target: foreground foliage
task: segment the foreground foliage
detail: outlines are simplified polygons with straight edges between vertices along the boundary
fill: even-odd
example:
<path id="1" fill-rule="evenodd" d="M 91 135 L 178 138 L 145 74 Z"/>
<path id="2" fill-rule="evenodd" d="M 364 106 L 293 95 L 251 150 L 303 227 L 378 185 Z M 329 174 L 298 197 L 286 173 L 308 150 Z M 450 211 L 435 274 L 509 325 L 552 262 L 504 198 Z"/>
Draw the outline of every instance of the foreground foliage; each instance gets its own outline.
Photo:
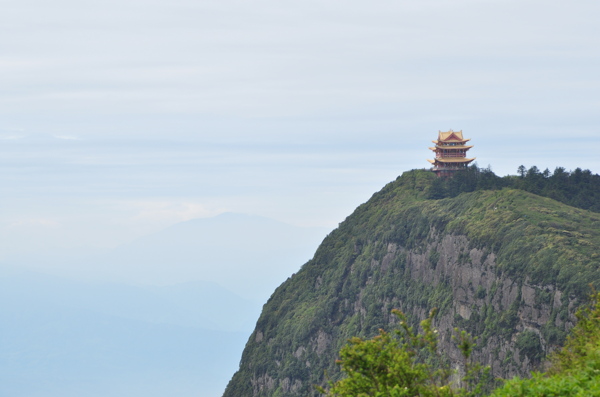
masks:
<path id="1" fill-rule="evenodd" d="M 400 329 L 391 334 L 381 330 L 378 336 L 368 340 L 354 337 L 340 352 L 339 364 L 346 377 L 336 382 L 331 382 L 329 390 L 317 386 L 320 392 L 330 397 L 406 397 L 410 396 L 429 397 L 478 396 L 484 394 L 483 386 L 488 384 L 489 369 L 469 361 L 474 342 L 466 332 L 459 333 L 456 339 L 465 360 L 465 374 L 460 385 L 450 382 L 452 371 L 437 350 L 437 332 L 432 327 L 433 314 L 421 323 L 423 334 L 415 334 L 400 311 L 394 311 L 400 320 Z M 600 293 L 594 293 L 591 306 L 577 312 L 578 323 L 572 330 L 564 347 L 548 358 L 552 365 L 546 373 L 533 373 L 530 379 L 514 378 L 492 392 L 489 397 L 525 397 L 600 396 Z"/>
<path id="2" fill-rule="evenodd" d="M 424 333 L 419 334 L 414 332 L 407 322 L 404 314 L 397 310 L 393 310 L 400 321 L 400 329 L 391 334 L 379 329 L 379 335 L 369 340 L 353 337 L 340 352 L 338 363 L 347 377 L 337 382 L 331 382 L 329 391 L 321 387 L 316 387 L 320 392 L 331 397 L 369 396 L 378 397 L 393 397 L 414 396 L 427 397 L 480 396 L 484 385 L 488 384 L 489 368 L 471 362 L 470 357 L 474 344 L 472 338 L 464 331 L 457 334 L 455 339 L 463 356 L 466 375 L 462 380 L 463 387 L 452 387 L 450 380 L 452 372 L 446 359 L 439 353 L 437 331 L 431 326 L 435 311 L 425 320 L 420 323 Z"/>
<path id="3" fill-rule="evenodd" d="M 579 397 L 600 396 L 600 292 L 593 295 L 592 305 L 579 311 L 577 315 L 579 321 L 570 334 L 564 347 L 559 351 L 550 356 L 549 360 L 552 365 L 546 373 L 534 373 L 531 379 L 522 379 L 516 378 L 506 382 L 504 386 L 493 393 L 492 397 L 526 397 L 549 396 L 575 396 Z"/>

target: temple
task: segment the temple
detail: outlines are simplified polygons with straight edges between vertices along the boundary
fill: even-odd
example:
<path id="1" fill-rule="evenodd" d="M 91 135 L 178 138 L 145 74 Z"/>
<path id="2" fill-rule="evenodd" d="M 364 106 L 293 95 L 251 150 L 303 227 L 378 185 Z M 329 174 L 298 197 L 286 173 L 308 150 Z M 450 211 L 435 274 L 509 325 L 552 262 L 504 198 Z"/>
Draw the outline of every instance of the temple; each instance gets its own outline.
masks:
<path id="1" fill-rule="evenodd" d="M 464 169 L 476 158 L 466 158 L 466 152 L 474 146 L 467 146 L 466 143 L 471 139 L 464 139 L 462 131 L 454 131 L 451 129 L 446 132 L 439 131 L 438 139 L 434 141 L 435 147 L 428 148 L 435 153 L 435 160 L 428 160 L 433 166 L 432 171 L 436 173 L 438 177 L 443 176 L 451 176 L 454 171 Z"/>

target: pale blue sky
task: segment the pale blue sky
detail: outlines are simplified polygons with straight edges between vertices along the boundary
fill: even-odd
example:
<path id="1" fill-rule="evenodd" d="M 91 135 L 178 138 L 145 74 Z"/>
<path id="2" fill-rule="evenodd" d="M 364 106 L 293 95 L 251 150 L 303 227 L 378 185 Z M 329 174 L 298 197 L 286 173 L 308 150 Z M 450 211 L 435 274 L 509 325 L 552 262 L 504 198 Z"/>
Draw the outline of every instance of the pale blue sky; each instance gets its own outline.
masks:
<path id="1" fill-rule="evenodd" d="M 600 2 L 594 1 L 323 1 L 282 2 L 278 1 L 119 0 L 87 1 L 3 0 L 0 24 L 0 260 L 28 251 L 107 249 L 180 221 L 231 211 L 261 215 L 298 225 L 334 227 L 377 190 L 407 169 L 427 167 L 428 146 L 439 130 L 462 129 L 476 147 L 472 151 L 481 166 L 491 165 L 497 174 L 515 173 L 518 166 L 587 168 L 600 173 L 600 75 Z"/>

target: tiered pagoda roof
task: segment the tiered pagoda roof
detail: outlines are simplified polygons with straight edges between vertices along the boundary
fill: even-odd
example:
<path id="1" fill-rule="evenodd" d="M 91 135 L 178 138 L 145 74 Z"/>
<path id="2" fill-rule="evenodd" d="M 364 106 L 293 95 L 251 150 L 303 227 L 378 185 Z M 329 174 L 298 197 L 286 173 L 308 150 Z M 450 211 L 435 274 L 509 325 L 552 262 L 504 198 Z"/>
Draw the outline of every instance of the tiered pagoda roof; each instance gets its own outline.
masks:
<path id="1" fill-rule="evenodd" d="M 448 176 L 453 172 L 467 167 L 469 163 L 475 160 L 475 158 L 466 158 L 466 152 L 474 146 L 472 145 L 464 145 L 471 139 L 464 139 L 462 131 L 454 131 L 451 129 L 446 132 L 439 131 L 437 140 L 432 141 L 436 146 L 428 148 L 435 153 L 435 160 L 427 160 L 433 165 L 432 170 L 439 176 Z"/>
<path id="2" fill-rule="evenodd" d="M 437 144 L 441 142 L 443 143 L 458 142 L 464 143 L 470 140 L 471 139 L 464 139 L 463 137 L 462 130 L 460 131 L 453 131 L 451 128 L 448 132 L 443 132 L 439 131 L 439 133 L 438 140 L 434 141 L 431 141 L 436 144 Z"/>

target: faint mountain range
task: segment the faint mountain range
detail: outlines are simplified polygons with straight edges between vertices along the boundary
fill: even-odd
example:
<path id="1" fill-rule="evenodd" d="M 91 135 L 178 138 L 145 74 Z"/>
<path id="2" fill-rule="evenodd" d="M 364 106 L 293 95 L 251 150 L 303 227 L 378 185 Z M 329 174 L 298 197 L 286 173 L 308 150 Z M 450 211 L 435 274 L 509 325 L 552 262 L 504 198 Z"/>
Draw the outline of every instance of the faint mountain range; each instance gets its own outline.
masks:
<path id="1" fill-rule="evenodd" d="M 309 260 L 328 230 L 324 228 L 294 226 L 263 217 L 231 213 L 225 213 L 215 217 L 196 219 L 176 224 L 168 228 L 121 246 L 103 257 L 96 259 L 96 269 L 101 271 L 104 278 L 153 285 L 164 285 L 194 280 L 204 280 L 214 282 L 258 302 L 264 302 L 277 286 Z"/>
<path id="2" fill-rule="evenodd" d="M 264 303 L 274 289 L 312 257 L 316 248 L 329 230 L 318 227 L 297 227 L 264 217 L 231 213 L 225 213 L 211 218 L 200 218 L 178 223 L 160 231 L 139 238 L 111 250 L 102 252 L 89 249 L 67 250 L 59 248 L 41 251 L 34 250 L 4 258 L 5 263 L 45 273 L 57 275 L 73 279 L 116 282 L 137 285 L 168 285 L 196 281 L 209 281 L 220 285 L 260 304 Z"/>
<path id="3" fill-rule="evenodd" d="M 327 230 L 318 228 L 300 228 L 261 217 L 227 213 L 216 217 L 179 223 L 160 232 L 143 237 L 103 255 L 59 253 L 50 258 L 33 251 L 30 257 L 15 258 L 14 265 L 0 264 L 0 395 L 13 397 L 126 396 L 198 396 L 215 397 L 221 394 L 231 375 L 238 366 L 240 353 L 258 317 L 262 304 L 275 288 L 310 258 Z M 28 269 L 44 269 L 44 273 Z"/>

